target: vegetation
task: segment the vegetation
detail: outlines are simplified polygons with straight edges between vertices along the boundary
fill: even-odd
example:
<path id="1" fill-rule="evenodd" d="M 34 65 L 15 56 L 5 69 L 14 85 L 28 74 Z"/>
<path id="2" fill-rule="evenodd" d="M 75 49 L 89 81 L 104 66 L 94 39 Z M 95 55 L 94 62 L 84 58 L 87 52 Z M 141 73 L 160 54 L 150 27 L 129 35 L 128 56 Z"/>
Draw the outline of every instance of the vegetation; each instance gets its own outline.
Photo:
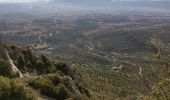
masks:
<path id="1" fill-rule="evenodd" d="M 50 60 L 44 55 L 38 55 L 34 54 L 30 48 L 23 49 L 16 47 L 11 46 L 13 47 L 6 47 L 7 52 L 9 52 L 9 56 L 13 59 L 11 59 L 19 70 L 23 73 L 24 78 L 17 78 L 17 77 L 13 71 L 12 68 L 11 64 L 9 64 L 8 60 L 2 59 L 0 59 L 0 100 L 11 100 L 12 97 L 12 100 L 36 100 L 45 97 L 41 97 L 41 96 L 45 96 L 51 98 L 57 99 L 58 100 L 62 100 L 74 98 L 90 98 L 90 92 L 85 88 L 86 86 L 82 84 L 81 83 L 82 80 L 80 74 L 77 74 L 77 72 L 70 68 L 67 64 L 60 62 L 55 62 L 51 60 Z M 78 96 L 75 91 L 80 92 Z M 17 53 L 13 53 L 16 52 L 17 50 Z M 4 78 L 7 77 L 9 78 Z"/>
<path id="2" fill-rule="evenodd" d="M 144 97 L 144 99 L 149 100 L 169 100 L 170 98 L 170 78 L 166 79 L 165 79 L 153 86 L 152 90 L 150 94 L 148 96 Z"/>
<path id="3" fill-rule="evenodd" d="M 54 98 L 58 100 L 64 100 L 66 99 L 71 96 L 71 92 L 66 88 L 64 84 L 65 84 L 67 83 L 63 83 L 62 77 L 56 74 L 51 74 L 49 75 L 41 77 L 43 78 L 33 80 L 29 83 L 30 85 L 37 89 L 40 89 L 41 94 Z M 70 96 L 69 95 L 70 93 Z"/>
<path id="4" fill-rule="evenodd" d="M 5 59 L 0 59 L 0 75 L 8 77 L 14 77 L 15 75 L 15 74 L 12 69 L 11 66 L 8 62 L 9 61 L 3 60 Z"/>
<path id="5" fill-rule="evenodd" d="M 35 92 L 33 92 L 33 90 L 28 87 L 23 83 L 20 81 L 12 79 L 11 81 L 11 79 L 0 76 L 0 100 L 37 100 L 37 96 Z"/>
<path id="6" fill-rule="evenodd" d="M 119 61 L 116 61 L 114 65 L 110 66 L 101 66 L 93 64 L 94 65 L 82 64 L 73 64 L 72 66 L 79 70 L 82 74 L 83 78 L 87 84 L 87 86 L 90 90 L 92 94 L 92 95 L 96 95 L 98 99 L 100 99 L 104 98 L 108 100 L 112 100 L 112 98 L 123 99 L 139 99 L 150 100 L 169 100 L 166 98 L 169 98 L 168 95 L 170 93 L 168 82 L 169 84 L 169 72 L 167 71 L 170 71 L 169 66 L 169 62 L 167 65 L 167 60 L 162 59 L 165 57 L 161 56 L 161 60 L 158 58 L 155 59 L 154 56 L 150 56 L 147 60 L 147 62 L 145 62 L 146 56 L 145 54 L 145 58 L 141 58 L 141 56 L 140 55 L 140 60 L 136 57 L 132 57 L 121 59 L 119 57 Z M 119 70 L 114 70 L 115 66 L 120 66 L 120 63 L 123 67 L 123 68 Z M 142 71 L 140 74 L 140 67 L 142 68 L 141 71 Z M 165 93 L 165 98 L 164 96 Z"/>

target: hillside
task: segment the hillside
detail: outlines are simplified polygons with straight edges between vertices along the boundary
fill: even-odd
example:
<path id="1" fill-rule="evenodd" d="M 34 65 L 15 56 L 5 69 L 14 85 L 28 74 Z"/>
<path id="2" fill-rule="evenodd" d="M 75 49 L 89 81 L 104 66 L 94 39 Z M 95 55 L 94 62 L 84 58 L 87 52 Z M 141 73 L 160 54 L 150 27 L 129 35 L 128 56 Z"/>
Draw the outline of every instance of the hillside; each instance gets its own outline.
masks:
<path id="1" fill-rule="evenodd" d="M 0 94 L 0 99 L 3 100 L 15 100 L 47 100 L 45 99 L 51 100 L 55 99 L 64 100 L 69 98 L 70 99 L 79 99 L 84 98 L 88 99 L 92 96 L 91 95 L 89 91 L 86 87 L 85 83 L 82 78 L 80 74 L 76 71 L 72 69 L 66 64 L 61 62 L 57 62 L 49 59 L 46 56 L 33 53 L 31 49 L 27 48 L 20 48 L 13 46 L 5 46 L 5 47 L 1 45 L 1 52 L 6 52 L 5 58 L 3 57 L 0 58 L 0 89 L 1 87 Z"/>

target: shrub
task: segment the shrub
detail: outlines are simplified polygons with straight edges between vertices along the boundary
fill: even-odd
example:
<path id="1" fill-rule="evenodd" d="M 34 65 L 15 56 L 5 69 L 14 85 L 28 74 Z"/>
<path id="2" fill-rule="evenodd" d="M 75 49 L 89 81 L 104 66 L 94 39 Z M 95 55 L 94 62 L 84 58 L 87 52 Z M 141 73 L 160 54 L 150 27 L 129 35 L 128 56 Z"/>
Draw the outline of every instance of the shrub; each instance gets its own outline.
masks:
<path id="1" fill-rule="evenodd" d="M 39 74 L 45 73 L 44 72 L 45 67 L 46 69 L 45 65 L 42 60 L 37 60 L 36 63 L 36 69 Z"/>
<path id="2" fill-rule="evenodd" d="M 41 94 L 51 97 L 56 97 L 55 88 L 51 80 L 50 80 L 46 78 L 41 78 L 43 79 L 34 80 L 29 84 L 35 88 L 40 89 Z"/>
<path id="3" fill-rule="evenodd" d="M 9 78 L 0 77 L 0 100 L 37 100 L 37 95 L 35 95 L 35 94 L 31 89 L 27 87 L 22 83 L 19 81 L 13 80 L 7 79 Z"/>
<path id="4" fill-rule="evenodd" d="M 68 68 L 67 64 L 60 62 L 61 63 L 56 63 L 55 65 L 56 69 L 60 70 L 61 71 L 65 74 L 67 74 Z"/>
<path id="5" fill-rule="evenodd" d="M 44 55 L 41 55 L 40 57 L 44 64 L 48 66 L 50 66 L 50 62 L 48 58 Z"/>
<path id="6" fill-rule="evenodd" d="M 19 69 L 25 72 L 26 71 L 24 58 L 22 57 L 24 56 L 20 55 L 17 57 L 17 64 Z"/>
<path id="7" fill-rule="evenodd" d="M 8 77 L 12 77 L 16 75 L 15 74 L 12 70 L 11 66 L 6 60 L 0 59 L 0 75 Z"/>
<path id="8" fill-rule="evenodd" d="M 59 84 L 61 81 L 61 77 L 57 74 L 50 74 L 45 77 L 47 78 L 52 81 L 52 82 L 55 86 Z"/>
<path id="9" fill-rule="evenodd" d="M 66 100 L 64 99 L 68 98 L 69 94 L 68 93 L 68 89 L 62 84 L 59 85 L 59 90 L 57 96 L 57 98 L 55 99 L 60 100 Z"/>
<path id="10" fill-rule="evenodd" d="M 0 78 L 0 100 L 10 100 L 10 94 L 11 90 L 10 92 L 11 87 L 9 79 L 1 77 Z"/>
<path id="11" fill-rule="evenodd" d="M 30 82 L 29 85 L 35 88 L 40 90 L 41 94 L 49 97 L 56 98 L 58 100 L 64 100 L 69 96 L 69 92 L 67 88 L 65 86 L 63 82 L 62 84 L 62 81 L 60 77 L 56 74 L 51 74 L 47 75 L 39 79 L 36 79 L 35 81 L 35 79 Z"/>

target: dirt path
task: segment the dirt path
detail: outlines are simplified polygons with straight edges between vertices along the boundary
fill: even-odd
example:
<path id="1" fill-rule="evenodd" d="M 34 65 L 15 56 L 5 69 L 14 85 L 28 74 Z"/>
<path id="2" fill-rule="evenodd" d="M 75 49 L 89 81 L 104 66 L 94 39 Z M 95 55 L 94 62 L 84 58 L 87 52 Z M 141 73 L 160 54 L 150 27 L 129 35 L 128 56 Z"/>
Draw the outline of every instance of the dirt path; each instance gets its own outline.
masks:
<path id="1" fill-rule="evenodd" d="M 44 43 L 43 42 L 41 38 L 41 35 L 38 35 L 38 39 L 40 44 Z"/>
<path id="2" fill-rule="evenodd" d="M 139 66 L 139 74 L 142 78 L 143 77 L 142 72 L 142 68 L 143 67 Z"/>

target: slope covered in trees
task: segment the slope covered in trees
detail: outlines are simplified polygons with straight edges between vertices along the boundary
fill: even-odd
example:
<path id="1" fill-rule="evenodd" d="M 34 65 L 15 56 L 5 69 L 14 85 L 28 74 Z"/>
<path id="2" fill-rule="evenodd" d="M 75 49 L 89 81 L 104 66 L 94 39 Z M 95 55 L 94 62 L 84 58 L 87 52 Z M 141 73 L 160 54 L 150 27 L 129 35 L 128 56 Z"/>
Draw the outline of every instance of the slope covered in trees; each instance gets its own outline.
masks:
<path id="1" fill-rule="evenodd" d="M 13 62 L 14 64 L 23 75 L 23 77 L 19 77 L 19 73 L 13 71 L 10 63 L 8 59 L 1 57 L 0 58 L 0 99 L 3 100 L 26 100 L 51 99 L 64 100 L 70 98 L 74 99 L 89 98 L 91 97 L 90 93 L 86 87 L 86 86 L 80 74 L 74 70 L 70 68 L 67 64 L 61 62 L 57 62 L 52 60 L 48 58 L 44 55 L 39 55 L 35 53 L 34 54 L 30 48 L 20 48 L 13 46 L 5 46 L 2 44 L 1 48 L 7 52 L 8 52 L 10 58 Z"/>

